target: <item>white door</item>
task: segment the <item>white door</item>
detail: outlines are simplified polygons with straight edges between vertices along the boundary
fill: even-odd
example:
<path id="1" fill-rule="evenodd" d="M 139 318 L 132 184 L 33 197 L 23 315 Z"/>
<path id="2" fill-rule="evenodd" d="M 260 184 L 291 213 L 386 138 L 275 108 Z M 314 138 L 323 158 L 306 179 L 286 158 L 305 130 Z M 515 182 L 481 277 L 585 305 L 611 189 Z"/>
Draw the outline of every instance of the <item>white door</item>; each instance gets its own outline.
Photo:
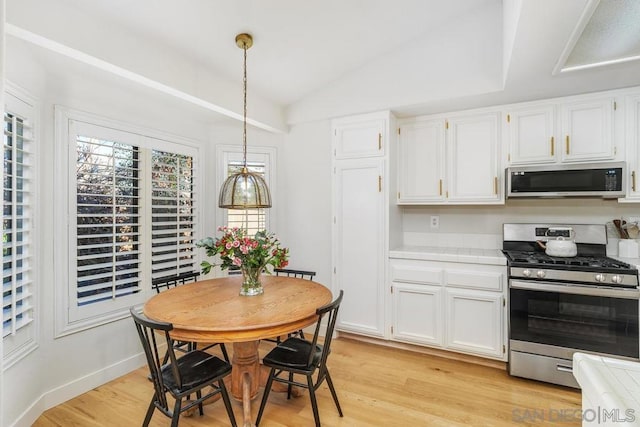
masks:
<path id="1" fill-rule="evenodd" d="M 366 158 L 362 159 L 335 161 L 335 216 L 334 257 L 336 291 L 344 289 L 344 297 L 341 305 L 338 323 L 338 329 L 380 337 L 384 337 L 384 227 L 385 215 L 383 185 L 384 160 L 379 158 Z"/>
<path id="2" fill-rule="evenodd" d="M 628 162 L 627 196 L 625 200 L 630 201 L 635 201 L 640 200 L 640 183 L 639 179 L 640 165 L 640 93 L 627 96 L 626 101 L 627 115 L 626 122 L 627 140 L 626 149 L 626 157 Z"/>
<path id="3" fill-rule="evenodd" d="M 501 182 L 501 175 L 498 170 L 499 113 L 489 113 L 467 116 L 461 116 L 453 118 L 448 121 L 447 140 L 448 172 L 447 189 L 449 202 L 468 203 L 493 203 L 500 202 L 502 197 Z"/>
<path id="4" fill-rule="evenodd" d="M 562 156 L 562 161 L 605 160 L 615 158 L 614 145 L 613 126 L 614 98 L 604 98 L 563 104 L 561 108 L 561 135 L 563 139 Z"/>
<path id="5" fill-rule="evenodd" d="M 440 347 L 443 343 L 442 306 L 442 286 L 397 283 L 393 283 L 393 331 L 392 335 L 394 340 Z"/>
<path id="6" fill-rule="evenodd" d="M 336 159 L 345 159 L 384 155 L 385 142 L 382 137 L 386 134 L 385 124 L 386 122 L 380 118 L 380 114 L 376 113 L 375 114 L 360 116 L 356 118 L 347 118 L 334 121 L 334 153 Z"/>
<path id="7" fill-rule="evenodd" d="M 503 336 L 503 298 L 502 293 L 462 289 L 445 289 L 446 305 L 446 348 L 459 351 L 502 359 L 504 352 L 502 334 Z"/>
<path id="8" fill-rule="evenodd" d="M 416 122 L 407 122 L 400 125 L 398 172 L 399 182 L 398 203 L 416 204 L 430 202 L 440 202 L 445 200 L 443 186 L 445 175 L 445 124 L 443 119 L 436 119 Z"/>
<path id="9" fill-rule="evenodd" d="M 530 107 L 526 109 L 510 111 L 508 123 L 509 141 L 509 155 L 510 163 L 514 165 L 536 163 L 550 163 L 555 161 L 556 155 L 555 122 L 555 110 L 553 106 L 547 105 L 546 106 Z"/>

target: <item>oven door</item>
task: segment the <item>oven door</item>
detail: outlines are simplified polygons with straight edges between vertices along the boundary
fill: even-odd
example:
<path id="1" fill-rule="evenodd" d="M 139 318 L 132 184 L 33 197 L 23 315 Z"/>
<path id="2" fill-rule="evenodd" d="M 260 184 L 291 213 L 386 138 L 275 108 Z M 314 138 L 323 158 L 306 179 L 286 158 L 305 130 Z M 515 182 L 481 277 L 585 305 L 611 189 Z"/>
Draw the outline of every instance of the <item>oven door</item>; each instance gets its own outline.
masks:
<path id="1" fill-rule="evenodd" d="M 639 355 L 639 301 L 640 291 L 636 289 L 620 289 L 567 285 L 544 282 L 529 282 L 517 280 L 510 280 L 510 339 L 589 352 L 614 355 L 637 359 Z"/>

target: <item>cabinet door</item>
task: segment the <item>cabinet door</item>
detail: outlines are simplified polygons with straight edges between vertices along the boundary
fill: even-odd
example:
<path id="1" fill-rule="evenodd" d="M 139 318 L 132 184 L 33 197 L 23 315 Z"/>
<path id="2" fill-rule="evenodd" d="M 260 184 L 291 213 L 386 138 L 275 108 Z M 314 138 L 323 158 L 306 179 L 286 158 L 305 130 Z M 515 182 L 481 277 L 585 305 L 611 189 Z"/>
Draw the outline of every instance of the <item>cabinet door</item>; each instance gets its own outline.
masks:
<path id="1" fill-rule="evenodd" d="M 509 158 L 511 164 L 550 163 L 554 162 L 556 157 L 555 124 L 555 110 L 553 106 L 541 106 L 536 108 L 532 107 L 527 109 L 510 111 L 508 116 Z"/>
<path id="2" fill-rule="evenodd" d="M 445 289 L 446 305 L 446 347 L 450 349 L 499 359 L 503 359 L 505 349 L 503 342 L 503 295 L 499 293 L 462 289 Z"/>
<path id="3" fill-rule="evenodd" d="M 601 160 L 613 159 L 615 157 L 613 127 L 614 98 L 606 98 L 562 104 L 561 111 L 562 161 Z"/>
<path id="4" fill-rule="evenodd" d="M 398 203 L 416 204 L 437 201 L 444 201 L 443 181 L 445 177 L 445 129 L 444 120 L 437 119 L 408 123 L 402 123 L 400 129 L 398 171 L 399 184 Z"/>
<path id="5" fill-rule="evenodd" d="M 385 159 L 375 158 L 335 161 L 335 213 L 334 240 L 335 290 L 344 289 L 344 298 L 339 311 L 338 329 L 380 337 L 384 337 L 384 255 L 385 241 L 384 230 L 385 212 L 382 179 Z"/>
<path id="6" fill-rule="evenodd" d="M 384 138 L 387 121 L 378 115 L 367 115 L 354 118 L 348 118 L 337 120 L 333 122 L 334 146 L 334 154 L 336 159 L 344 159 L 365 157 L 372 156 L 383 156 L 385 144 Z"/>
<path id="7" fill-rule="evenodd" d="M 442 323 L 442 286 L 393 283 L 393 291 L 392 295 L 393 305 L 393 339 L 416 344 L 425 344 L 433 346 L 442 346 L 443 342 Z"/>
<path id="8" fill-rule="evenodd" d="M 624 201 L 636 201 L 640 200 L 639 176 L 640 168 L 640 93 L 638 94 L 630 95 L 626 97 L 626 109 L 627 113 L 626 122 L 626 129 L 627 133 L 626 144 L 626 157 L 628 164 L 627 196 Z"/>
<path id="9" fill-rule="evenodd" d="M 496 203 L 502 201 L 501 176 L 498 169 L 499 125 L 499 113 L 494 113 L 469 116 L 461 116 L 448 120 L 447 141 L 447 197 L 449 202 L 468 203 Z"/>

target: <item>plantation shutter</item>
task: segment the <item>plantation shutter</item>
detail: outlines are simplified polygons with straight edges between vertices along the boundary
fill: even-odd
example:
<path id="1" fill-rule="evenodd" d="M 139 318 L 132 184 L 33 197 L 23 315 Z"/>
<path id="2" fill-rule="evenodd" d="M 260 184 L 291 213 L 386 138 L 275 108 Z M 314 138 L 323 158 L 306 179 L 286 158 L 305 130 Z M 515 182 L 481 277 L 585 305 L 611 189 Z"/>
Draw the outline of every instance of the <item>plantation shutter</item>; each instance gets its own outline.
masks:
<path id="1" fill-rule="evenodd" d="M 140 164 L 138 147 L 132 145 L 86 136 L 76 135 L 77 159 L 76 205 L 77 213 L 77 305 L 81 306 L 107 300 L 113 300 L 123 296 L 140 292 L 140 197 Z"/>
<path id="2" fill-rule="evenodd" d="M 33 148 L 32 129 L 27 119 L 10 113 L 4 113 L 4 123 L 3 216 L 3 338 L 12 335 L 33 321 L 33 306 L 31 260 L 31 229 L 33 186 Z"/>
<path id="3" fill-rule="evenodd" d="M 194 193 L 193 158 L 189 156 L 156 150 L 152 151 L 152 177 L 151 181 L 152 191 L 152 279 L 194 271 L 194 226 L 195 220 Z"/>
<path id="4" fill-rule="evenodd" d="M 256 209 L 233 209 L 227 210 L 227 226 L 232 228 L 235 227 L 246 229 L 249 236 L 254 236 L 256 232 L 266 229 L 266 211 L 263 207 Z M 249 171 L 257 174 L 264 178 L 265 176 L 265 164 L 257 162 L 247 162 L 247 168 Z M 228 174 L 229 176 L 242 170 L 243 162 L 231 161 L 228 164 Z"/>

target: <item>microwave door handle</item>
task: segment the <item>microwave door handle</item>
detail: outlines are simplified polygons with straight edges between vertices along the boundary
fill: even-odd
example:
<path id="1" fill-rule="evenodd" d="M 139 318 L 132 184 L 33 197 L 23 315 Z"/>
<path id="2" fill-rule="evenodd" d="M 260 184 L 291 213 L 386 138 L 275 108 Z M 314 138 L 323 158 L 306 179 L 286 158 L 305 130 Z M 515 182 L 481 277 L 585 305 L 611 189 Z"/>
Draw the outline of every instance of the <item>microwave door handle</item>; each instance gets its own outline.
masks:
<path id="1" fill-rule="evenodd" d="M 545 282 L 528 282 L 517 280 L 510 280 L 509 288 L 516 289 L 552 292 L 567 294 L 608 297 L 627 299 L 640 299 L 640 290 L 636 288 L 623 289 L 619 288 L 605 288 L 594 286 L 561 285 Z"/>

